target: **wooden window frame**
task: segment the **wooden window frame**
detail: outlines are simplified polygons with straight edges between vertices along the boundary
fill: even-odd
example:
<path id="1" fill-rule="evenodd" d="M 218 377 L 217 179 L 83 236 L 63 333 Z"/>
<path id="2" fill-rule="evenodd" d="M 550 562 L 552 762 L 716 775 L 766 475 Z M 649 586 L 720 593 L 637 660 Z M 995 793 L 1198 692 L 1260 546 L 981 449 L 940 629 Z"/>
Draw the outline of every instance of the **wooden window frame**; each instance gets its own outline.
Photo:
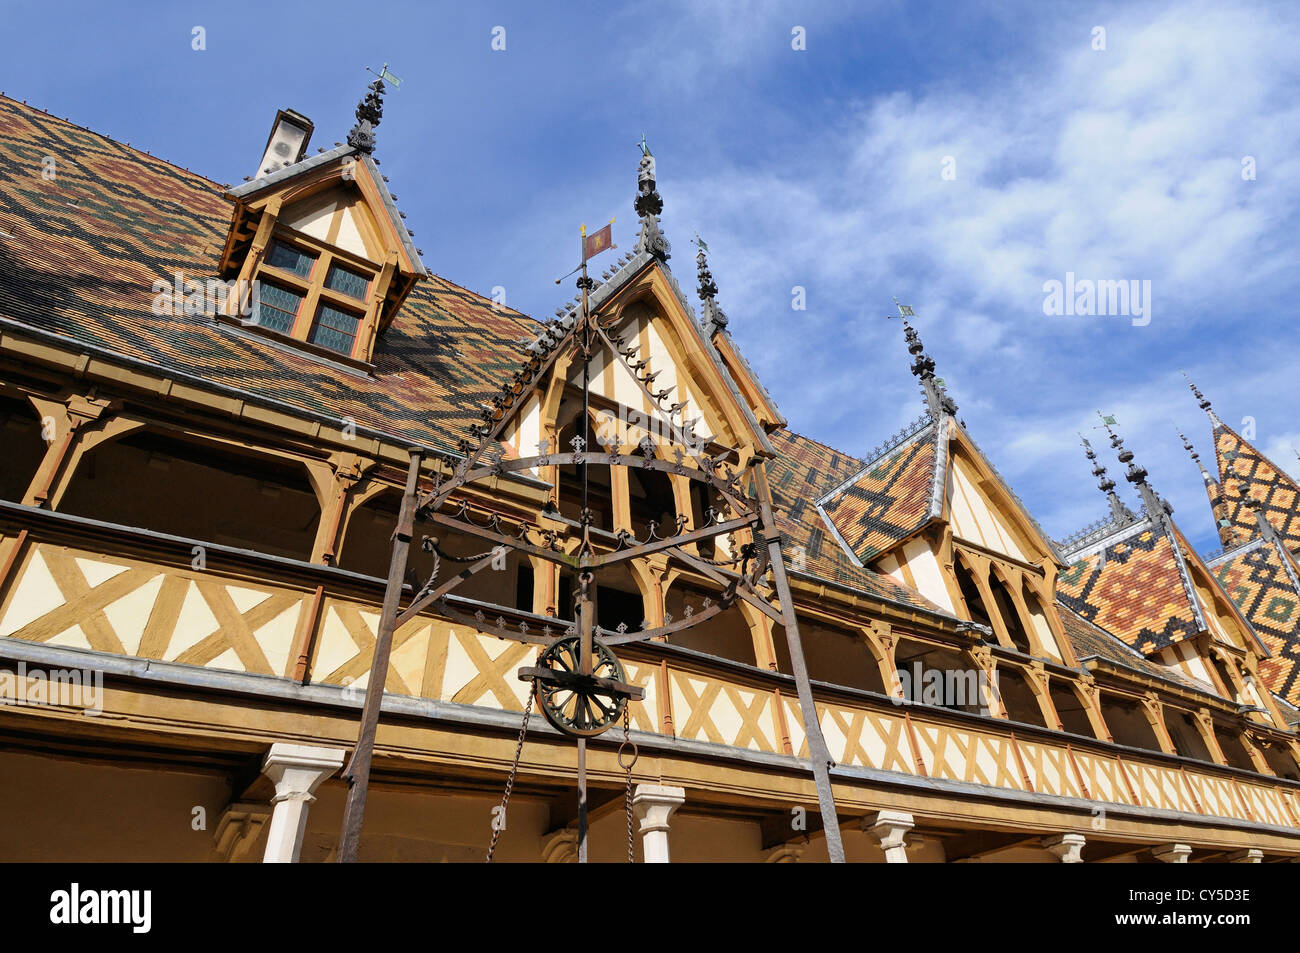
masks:
<path id="1" fill-rule="evenodd" d="M 366 360 L 368 356 L 357 352 L 367 350 L 373 337 L 371 330 L 378 316 L 379 301 L 376 294 L 382 267 L 283 225 L 276 225 L 271 237 L 271 243 L 282 243 L 315 257 L 311 270 L 305 278 L 285 269 L 270 264 L 268 255 L 259 263 L 253 280 L 265 280 L 303 295 L 303 303 L 287 336 L 328 353 L 352 360 Z M 309 337 L 322 303 L 358 317 L 358 325 L 351 350 L 346 353 L 310 343 Z M 324 286 L 331 268 L 335 263 L 367 278 L 365 297 L 360 299 Z"/>

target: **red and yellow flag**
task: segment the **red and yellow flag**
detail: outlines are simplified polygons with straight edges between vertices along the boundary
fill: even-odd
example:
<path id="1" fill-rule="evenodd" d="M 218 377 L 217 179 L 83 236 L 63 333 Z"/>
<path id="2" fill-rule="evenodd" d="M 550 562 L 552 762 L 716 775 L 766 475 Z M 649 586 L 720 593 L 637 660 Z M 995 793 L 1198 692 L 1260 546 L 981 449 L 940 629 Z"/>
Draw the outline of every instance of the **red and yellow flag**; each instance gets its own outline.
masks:
<path id="1" fill-rule="evenodd" d="M 584 232 L 582 242 L 582 258 L 584 262 L 600 253 L 613 247 L 612 238 L 612 222 L 589 235 Z"/>

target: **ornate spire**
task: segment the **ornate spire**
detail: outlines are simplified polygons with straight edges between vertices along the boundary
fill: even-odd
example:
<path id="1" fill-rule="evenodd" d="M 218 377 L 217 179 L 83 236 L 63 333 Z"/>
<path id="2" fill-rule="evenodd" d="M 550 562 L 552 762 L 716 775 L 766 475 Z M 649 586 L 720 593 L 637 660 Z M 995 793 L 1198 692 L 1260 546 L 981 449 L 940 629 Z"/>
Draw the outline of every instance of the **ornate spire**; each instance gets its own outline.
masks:
<path id="1" fill-rule="evenodd" d="M 1177 431 L 1192 459 L 1198 467 L 1202 476 L 1221 544 L 1226 547 L 1234 545 L 1237 541 L 1237 531 L 1227 516 L 1221 487 L 1219 483 L 1203 464 L 1198 453 L 1183 432 L 1176 426 Z"/>
<path id="2" fill-rule="evenodd" d="M 1098 411 L 1098 415 L 1111 439 L 1112 448 L 1116 450 L 1119 461 L 1127 466 L 1125 478 L 1136 487 L 1142 497 L 1149 517 L 1155 519 L 1168 515 L 1172 510 L 1168 503 L 1163 501 L 1147 481 L 1148 471 L 1135 461 L 1135 456 L 1133 452 L 1124 447 L 1123 439 L 1111 428 L 1115 418 L 1107 418 Z"/>
<path id="3" fill-rule="evenodd" d="M 640 220 L 641 226 L 634 252 L 646 251 L 661 262 L 666 262 L 670 257 L 670 245 L 660 228 L 658 217 L 663 210 L 663 201 L 656 189 L 655 160 L 643 136 L 640 146 L 642 154 L 638 167 L 638 194 L 633 206 Z"/>
<path id="4" fill-rule="evenodd" d="M 698 249 L 696 257 L 699 283 L 698 292 L 702 305 L 705 330 L 710 336 L 717 331 L 726 327 L 729 319 L 715 301 L 718 289 L 709 269 L 707 261 L 707 245 L 697 234 L 695 239 Z"/>
<path id="5" fill-rule="evenodd" d="M 361 152 L 368 153 L 373 152 L 376 144 L 375 128 L 379 125 L 382 117 L 384 86 L 383 78 L 377 78 L 368 86 L 368 92 L 358 105 L 355 113 L 357 121 L 346 137 L 347 144 Z"/>
<path id="6" fill-rule="evenodd" d="M 908 349 L 914 359 L 911 371 L 920 381 L 930 415 L 937 420 L 943 415 L 954 416 L 957 410 L 957 405 L 947 394 L 942 380 L 935 376 L 935 361 L 927 355 L 916 331 L 907 321 L 907 316 L 915 316 L 911 308 L 897 303 L 903 321 Z"/>
<path id="7" fill-rule="evenodd" d="M 1206 413 L 1210 420 L 1214 428 L 1224 426 L 1213 410 L 1209 401 L 1192 381 L 1185 371 L 1182 373 L 1198 403 L 1199 407 Z"/>
<path id="8" fill-rule="evenodd" d="M 1132 512 L 1115 493 L 1116 482 L 1108 477 L 1106 467 L 1100 464 L 1096 454 L 1087 438 L 1079 434 L 1086 456 L 1093 465 L 1092 470 L 1093 475 L 1098 478 L 1098 486 L 1107 496 L 1113 521 L 1116 525 L 1133 522 L 1136 518 Z"/>
<path id="9" fill-rule="evenodd" d="M 1207 484 L 1213 482 L 1213 478 L 1201 461 L 1200 456 L 1181 429 L 1176 426 L 1176 430 L 1183 442 L 1184 449 L 1188 451 L 1191 458 L 1197 465 L 1201 473 L 1203 478 Z"/>

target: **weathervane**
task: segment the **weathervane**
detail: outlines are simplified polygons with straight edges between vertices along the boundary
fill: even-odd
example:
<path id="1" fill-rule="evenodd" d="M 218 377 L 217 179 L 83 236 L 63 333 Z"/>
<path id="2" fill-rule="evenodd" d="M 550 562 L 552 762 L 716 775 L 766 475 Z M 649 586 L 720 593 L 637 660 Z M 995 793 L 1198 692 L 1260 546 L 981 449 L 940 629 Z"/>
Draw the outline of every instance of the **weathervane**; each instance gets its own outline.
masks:
<path id="1" fill-rule="evenodd" d="M 388 64 L 385 62 L 381 68 L 381 70 L 377 72 L 366 66 L 365 69 L 378 77 L 381 82 L 385 82 L 391 85 L 393 89 L 397 89 L 403 81 L 388 70 Z"/>
<path id="2" fill-rule="evenodd" d="M 910 306 L 901 304 L 895 295 L 893 300 L 898 310 L 898 315 L 888 315 L 887 318 L 891 319 L 895 317 L 899 317 L 905 320 L 909 317 L 915 317 L 914 309 Z"/>

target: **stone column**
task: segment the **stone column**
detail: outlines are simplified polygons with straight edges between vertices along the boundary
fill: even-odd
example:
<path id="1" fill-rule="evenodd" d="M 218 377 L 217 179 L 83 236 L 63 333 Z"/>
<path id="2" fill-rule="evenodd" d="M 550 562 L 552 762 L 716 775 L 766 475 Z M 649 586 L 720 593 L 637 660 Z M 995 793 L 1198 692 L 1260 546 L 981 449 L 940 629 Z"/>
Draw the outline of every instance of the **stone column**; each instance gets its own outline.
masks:
<path id="1" fill-rule="evenodd" d="M 888 863 L 907 863 L 905 836 L 914 826 L 914 819 L 911 813 L 887 809 L 879 812 L 874 818 L 864 817 L 862 824 L 864 832 L 869 832 L 878 837 Z"/>
<path id="2" fill-rule="evenodd" d="M 635 788 L 633 800 L 633 811 L 640 824 L 640 832 L 642 836 L 643 859 L 644 863 L 668 863 L 670 859 L 668 834 L 671 817 L 684 801 L 685 790 L 680 787 L 649 784 L 640 784 Z"/>
<path id="3" fill-rule="evenodd" d="M 1183 844 L 1169 844 L 1152 847 L 1152 852 L 1158 861 L 1168 863 L 1187 863 L 1191 852 L 1190 846 Z"/>
<path id="4" fill-rule="evenodd" d="M 1061 863 L 1083 863 L 1082 852 L 1086 840 L 1084 835 L 1076 833 L 1067 833 L 1060 835 L 1047 837 L 1042 840 L 1042 846 L 1056 857 Z"/>
<path id="5" fill-rule="evenodd" d="M 1263 853 L 1261 849 L 1253 848 L 1236 851 L 1228 855 L 1226 861 L 1232 863 L 1262 863 L 1263 857 Z"/>
<path id="6" fill-rule="evenodd" d="M 341 749 L 282 743 L 272 744 L 261 769 L 274 783 L 276 793 L 272 800 L 273 809 L 263 863 L 294 863 L 299 861 L 309 804 L 315 800 L 313 794 L 319 785 L 343 765 L 345 752 Z"/>

